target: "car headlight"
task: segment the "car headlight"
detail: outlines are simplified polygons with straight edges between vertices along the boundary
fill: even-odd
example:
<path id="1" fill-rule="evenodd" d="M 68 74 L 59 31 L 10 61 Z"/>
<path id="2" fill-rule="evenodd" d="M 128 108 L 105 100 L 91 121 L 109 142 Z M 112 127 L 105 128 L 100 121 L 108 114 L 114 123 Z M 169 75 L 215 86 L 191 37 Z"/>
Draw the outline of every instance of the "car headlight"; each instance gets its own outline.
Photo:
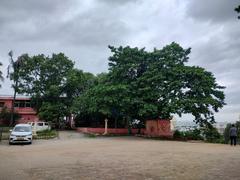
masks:
<path id="1" fill-rule="evenodd" d="M 32 133 L 28 134 L 25 136 L 32 136 Z"/>

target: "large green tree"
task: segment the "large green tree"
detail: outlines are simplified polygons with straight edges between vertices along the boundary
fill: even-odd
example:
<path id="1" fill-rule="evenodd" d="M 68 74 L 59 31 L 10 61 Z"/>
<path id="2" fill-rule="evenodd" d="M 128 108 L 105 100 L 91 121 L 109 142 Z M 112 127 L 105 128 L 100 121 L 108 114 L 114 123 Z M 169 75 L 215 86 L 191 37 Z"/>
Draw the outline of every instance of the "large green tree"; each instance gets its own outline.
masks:
<path id="1" fill-rule="evenodd" d="M 184 49 L 176 43 L 172 43 L 161 49 L 154 49 L 152 52 L 148 52 L 144 49 L 125 47 L 116 48 L 111 46 L 109 48 L 113 54 L 109 59 L 109 72 L 105 78 L 105 81 L 101 83 L 92 89 L 84 96 L 79 99 L 79 103 L 84 102 L 81 106 L 86 105 L 83 109 L 92 112 L 98 111 L 107 116 L 113 116 L 113 112 L 111 108 L 117 109 L 117 111 L 124 115 L 124 118 L 133 119 L 139 119 L 143 121 L 147 119 L 154 119 L 158 118 L 165 119 L 170 119 L 175 114 L 181 115 L 184 113 L 191 113 L 195 118 L 196 123 L 207 124 L 214 122 L 214 113 L 224 106 L 224 94 L 222 90 L 224 87 L 218 85 L 213 74 L 200 67 L 190 66 L 185 65 L 188 61 L 191 48 Z"/>
<path id="2" fill-rule="evenodd" d="M 66 85 L 68 77 L 70 73 L 73 69 L 74 63 L 67 57 L 62 53 L 57 54 L 53 54 L 51 57 L 43 55 L 31 56 L 25 54 L 19 57 L 19 60 L 21 60 L 21 67 L 19 70 L 18 92 L 23 94 L 27 94 L 31 96 L 34 104 L 40 117 L 41 118 L 48 121 L 53 121 L 57 123 L 68 111 L 67 106 L 65 103 L 66 99 Z"/>
<path id="3" fill-rule="evenodd" d="M 76 98 L 83 95 L 84 92 L 95 85 L 96 81 L 96 77 L 92 74 L 91 73 L 83 72 L 82 70 L 74 69 L 68 73 L 65 85 L 63 90 L 66 95 L 65 104 L 68 110 L 67 113 L 69 114 L 67 115 L 70 119 L 75 112 L 74 111 L 73 104 Z M 78 113 L 78 110 L 77 111 Z"/>

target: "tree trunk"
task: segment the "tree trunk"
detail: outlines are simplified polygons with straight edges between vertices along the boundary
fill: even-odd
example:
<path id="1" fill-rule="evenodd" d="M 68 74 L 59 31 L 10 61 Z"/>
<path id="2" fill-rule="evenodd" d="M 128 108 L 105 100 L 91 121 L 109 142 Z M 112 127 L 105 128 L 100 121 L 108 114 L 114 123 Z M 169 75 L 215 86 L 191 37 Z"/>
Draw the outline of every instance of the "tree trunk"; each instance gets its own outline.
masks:
<path id="1" fill-rule="evenodd" d="M 117 118 L 115 118 L 115 128 L 117 128 Z"/>
<path id="2" fill-rule="evenodd" d="M 128 134 L 131 135 L 132 134 L 131 130 L 130 121 L 130 117 L 128 117 L 126 118 L 127 122 Z"/>
<path id="3" fill-rule="evenodd" d="M 14 115 L 14 111 L 16 96 L 17 92 L 16 89 L 18 85 L 18 81 L 15 82 L 14 93 L 13 100 L 11 110 L 11 115 L 10 124 L 8 125 L 13 126 L 15 124 Z"/>

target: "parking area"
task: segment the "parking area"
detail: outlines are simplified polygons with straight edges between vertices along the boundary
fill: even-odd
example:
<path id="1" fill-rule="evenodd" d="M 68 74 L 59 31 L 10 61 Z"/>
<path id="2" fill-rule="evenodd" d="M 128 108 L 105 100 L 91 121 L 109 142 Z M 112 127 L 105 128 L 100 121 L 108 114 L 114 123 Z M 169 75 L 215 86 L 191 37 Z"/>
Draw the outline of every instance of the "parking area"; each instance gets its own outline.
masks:
<path id="1" fill-rule="evenodd" d="M 51 180 L 68 179 L 134 179 L 205 179 L 240 179 L 240 146 L 235 147 L 231 147 L 227 145 L 202 143 L 195 143 L 168 141 L 153 140 L 136 137 L 86 137 L 80 133 L 63 131 L 59 133 L 59 138 L 48 140 L 35 140 L 32 145 L 17 145 L 9 146 L 6 141 L 0 143 L 0 179 L 6 180 L 19 179 L 17 180 L 47 179 Z"/>

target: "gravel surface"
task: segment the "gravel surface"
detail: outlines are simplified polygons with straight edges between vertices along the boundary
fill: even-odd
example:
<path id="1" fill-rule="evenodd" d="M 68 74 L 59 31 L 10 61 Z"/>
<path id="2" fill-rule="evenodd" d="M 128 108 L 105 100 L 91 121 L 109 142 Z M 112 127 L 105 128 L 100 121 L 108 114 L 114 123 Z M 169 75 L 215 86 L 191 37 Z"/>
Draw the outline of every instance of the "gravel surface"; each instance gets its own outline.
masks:
<path id="1" fill-rule="evenodd" d="M 0 142 L 0 180 L 42 180 L 81 179 L 85 180 L 100 179 L 120 179 L 139 180 L 143 179 L 150 180 L 194 179 L 211 180 L 219 179 L 226 180 L 240 180 L 240 146 L 232 147 L 229 145 L 201 143 L 196 143 L 167 141 L 153 140 L 134 137 L 105 137 L 89 138 L 79 133 L 71 132 L 59 132 L 59 138 L 48 140 L 35 140 L 32 145 L 15 145 L 9 146 L 6 141 Z"/>

